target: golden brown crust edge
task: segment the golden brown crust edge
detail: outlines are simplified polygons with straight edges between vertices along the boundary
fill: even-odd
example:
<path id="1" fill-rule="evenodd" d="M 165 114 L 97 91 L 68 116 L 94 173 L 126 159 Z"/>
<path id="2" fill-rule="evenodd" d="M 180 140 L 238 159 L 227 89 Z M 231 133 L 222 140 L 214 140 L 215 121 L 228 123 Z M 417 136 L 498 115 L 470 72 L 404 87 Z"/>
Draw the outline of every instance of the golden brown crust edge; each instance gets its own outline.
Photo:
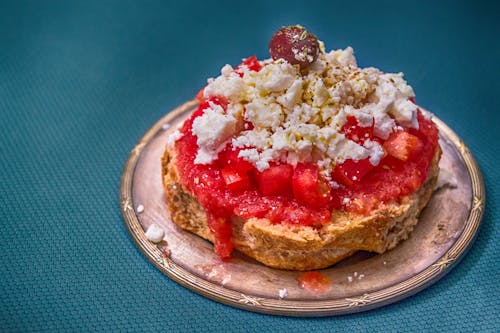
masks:
<path id="1" fill-rule="evenodd" d="M 284 224 L 273 224 L 267 219 L 251 218 L 247 220 L 239 217 L 233 217 L 233 241 L 237 250 L 270 267 L 291 270 L 310 270 L 324 268 L 332 265 L 360 250 L 382 253 L 393 248 L 401 241 L 407 238 L 418 221 L 418 216 L 430 199 L 434 189 L 439 171 L 438 165 L 442 150 L 438 145 L 425 185 L 412 194 L 403 198 L 400 203 L 392 203 L 384 204 L 367 216 L 335 211 L 332 215 L 332 223 L 320 228 Z M 168 206 L 173 222 L 182 228 L 213 242 L 213 236 L 207 224 L 206 212 L 196 199 L 180 184 L 175 162 L 175 155 L 167 147 L 162 158 L 162 177 Z"/>

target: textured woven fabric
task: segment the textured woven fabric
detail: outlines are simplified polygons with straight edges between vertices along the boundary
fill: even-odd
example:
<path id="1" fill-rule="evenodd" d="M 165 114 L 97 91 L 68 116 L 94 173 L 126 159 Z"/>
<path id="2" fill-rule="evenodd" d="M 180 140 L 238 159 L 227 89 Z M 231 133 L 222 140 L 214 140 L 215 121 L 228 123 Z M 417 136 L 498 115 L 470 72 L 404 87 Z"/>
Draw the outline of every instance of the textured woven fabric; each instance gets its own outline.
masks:
<path id="1" fill-rule="evenodd" d="M 158 331 L 221 332 L 306 331 L 313 332 L 348 331 L 353 332 L 500 331 L 499 250 L 500 197 L 498 188 L 499 124 L 500 118 L 497 103 L 500 86 L 499 5 L 468 1 L 453 1 L 427 4 L 417 2 L 379 1 L 368 4 L 357 1 L 295 1 L 290 3 L 259 1 L 238 3 L 227 1 L 217 4 L 207 1 L 0 1 L 0 206 L 1 218 L 0 245 L 0 332 L 65 331 Z M 279 317 L 251 313 L 210 301 L 174 283 L 154 267 L 135 246 L 127 232 L 120 213 L 118 194 L 121 172 L 129 153 L 139 138 L 165 113 L 193 96 L 226 62 L 234 65 L 247 56 L 267 57 L 267 44 L 272 32 L 282 25 L 302 23 L 322 39 L 330 49 L 353 45 L 361 66 L 375 66 L 387 71 L 403 71 L 417 94 L 418 103 L 431 110 L 457 132 L 473 152 L 483 172 L 487 191 L 487 204 L 480 232 L 470 252 L 447 276 L 429 288 L 398 303 L 361 314 L 312 319 Z"/>

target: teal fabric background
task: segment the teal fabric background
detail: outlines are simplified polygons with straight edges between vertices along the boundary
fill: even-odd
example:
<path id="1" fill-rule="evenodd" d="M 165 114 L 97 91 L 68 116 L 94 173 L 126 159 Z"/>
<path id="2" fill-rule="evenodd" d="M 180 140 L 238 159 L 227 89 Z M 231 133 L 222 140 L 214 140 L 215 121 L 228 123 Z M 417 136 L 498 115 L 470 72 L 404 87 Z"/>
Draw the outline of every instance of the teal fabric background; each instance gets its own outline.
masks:
<path id="1" fill-rule="evenodd" d="M 500 330 L 499 259 L 499 136 L 500 6 L 484 1 L 373 1 L 246 1 L 0 1 L 0 167 L 0 332 L 62 331 L 128 331 L 245 332 L 287 331 L 331 332 L 472 331 L 491 332 Z M 402 71 L 415 90 L 419 104 L 435 113 L 459 134 L 472 151 L 482 169 L 487 190 L 487 204 L 480 232 L 470 252 L 445 278 L 416 295 L 392 305 L 365 313 L 326 318 L 289 318 L 250 313 L 208 300 L 174 283 L 153 266 L 132 243 L 121 216 L 118 195 L 122 168 L 137 140 L 165 113 L 189 99 L 226 63 L 235 65 L 246 56 L 268 57 L 267 44 L 273 32 L 283 24 L 303 24 L 323 40 L 329 49 L 353 46 L 360 66 L 375 66 L 387 71 Z"/>

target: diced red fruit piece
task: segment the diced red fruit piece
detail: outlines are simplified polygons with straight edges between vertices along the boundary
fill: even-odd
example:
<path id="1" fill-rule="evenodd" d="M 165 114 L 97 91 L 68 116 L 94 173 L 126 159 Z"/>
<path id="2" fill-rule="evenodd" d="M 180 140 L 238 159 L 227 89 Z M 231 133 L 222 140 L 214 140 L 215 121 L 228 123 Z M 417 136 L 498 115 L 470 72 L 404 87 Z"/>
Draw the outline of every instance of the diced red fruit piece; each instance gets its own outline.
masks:
<path id="1" fill-rule="evenodd" d="M 243 61 L 243 64 L 247 66 L 250 70 L 255 71 L 259 71 L 262 67 L 258 60 L 257 60 L 256 56 L 251 56 Z"/>
<path id="2" fill-rule="evenodd" d="M 229 145 L 225 150 L 221 152 L 218 158 L 223 168 L 226 165 L 234 169 L 239 172 L 244 173 L 254 169 L 253 164 L 243 159 L 238 156 L 241 149 L 233 149 L 233 147 Z"/>
<path id="3" fill-rule="evenodd" d="M 347 138 L 355 142 L 363 145 L 365 141 L 369 139 L 373 139 L 374 121 L 372 121 L 372 126 L 364 127 L 360 126 L 358 120 L 353 116 L 346 116 L 346 123 L 342 126 L 341 131 Z"/>
<path id="4" fill-rule="evenodd" d="M 231 237 L 232 237 L 232 226 L 229 220 L 215 216 L 212 214 L 208 213 L 207 216 L 209 228 L 210 228 L 214 235 L 214 249 L 216 253 L 219 257 L 224 259 L 229 258 L 232 251 L 234 247 Z"/>
<path id="5" fill-rule="evenodd" d="M 319 173 L 319 168 L 317 165 L 309 163 L 299 163 L 295 169 L 292 180 L 292 186 L 294 197 L 298 203 L 319 209 L 331 207 L 332 199 L 331 188 L 324 178 Z"/>
<path id="6" fill-rule="evenodd" d="M 271 56 L 274 60 L 283 59 L 290 63 L 290 64 L 299 65 L 302 69 L 307 67 L 316 60 L 319 54 L 319 43 L 317 37 L 306 30 L 306 29 L 299 25 L 283 27 L 274 34 L 269 45 L 269 51 Z"/>
<path id="7" fill-rule="evenodd" d="M 298 283 L 299 287 L 310 291 L 318 293 L 322 293 L 326 291 L 330 287 L 331 283 L 330 279 L 321 273 L 316 271 L 306 272 L 301 274 L 298 278 Z"/>
<path id="8" fill-rule="evenodd" d="M 356 161 L 351 159 L 346 160 L 341 164 L 337 165 L 334 169 L 332 173 L 332 178 L 337 182 L 341 184 L 346 186 L 350 186 L 362 180 L 374 167 L 369 160 L 369 158 L 364 159 Z"/>
<path id="9" fill-rule="evenodd" d="M 221 170 L 222 176 L 227 187 L 230 191 L 235 193 L 242 192 L 246 190 L 251 189 L 252 186 L 249 177 L 247 173 L 239 171 L 230 167 L 226 167 Z"/>
<path id="10" fill-rule="evenodd" d="M 280 164 L 278 165 L 272 165 L 267 169 L 256 173 L 256 177 L 259 190 L 263 195 L 268 196 L 292 196 L 292 178 L 294 171 L 292 166 L 288 164 Z"/>
<path id="11" fill-rule="evenodd" d="M 238 73 L 242 78 L 243 74 L 242 67 L 245 67 L 252 71 L 254 71 L 259 72 L 262 67 L 258 60 L 257 60 L 256 56 L 252 56 L 243 60 L 243 62 L 235 68 L 236 73 Z"/>
<path id="12" fill-rule="evenodd" d="M 384 142 L 383 147 L 388 154 L 398 159 L 403 161 L 412 160 L 416 158 L 422 150 L 424 146 L 423 142 L 416 136 L 409 133 L 405 131 L 398 131 L 392 133 L 386 141 Z"/>

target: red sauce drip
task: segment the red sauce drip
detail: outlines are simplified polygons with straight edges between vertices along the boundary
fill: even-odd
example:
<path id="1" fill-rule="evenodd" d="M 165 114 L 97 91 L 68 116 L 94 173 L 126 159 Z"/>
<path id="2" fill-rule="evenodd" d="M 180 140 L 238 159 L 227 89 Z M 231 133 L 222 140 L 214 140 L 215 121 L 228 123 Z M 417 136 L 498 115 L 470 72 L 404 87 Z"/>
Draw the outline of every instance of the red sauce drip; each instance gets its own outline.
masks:
<path id="1" fill-rule="evenodd" d="M 314 271 L 306 272 L 301 274 L 298 278 L 298 284 L 300 288 L 316 293 L 323 293 L 327 291 L 330 287 L 331 283 L 330 279 L 321 273 Z"/>

